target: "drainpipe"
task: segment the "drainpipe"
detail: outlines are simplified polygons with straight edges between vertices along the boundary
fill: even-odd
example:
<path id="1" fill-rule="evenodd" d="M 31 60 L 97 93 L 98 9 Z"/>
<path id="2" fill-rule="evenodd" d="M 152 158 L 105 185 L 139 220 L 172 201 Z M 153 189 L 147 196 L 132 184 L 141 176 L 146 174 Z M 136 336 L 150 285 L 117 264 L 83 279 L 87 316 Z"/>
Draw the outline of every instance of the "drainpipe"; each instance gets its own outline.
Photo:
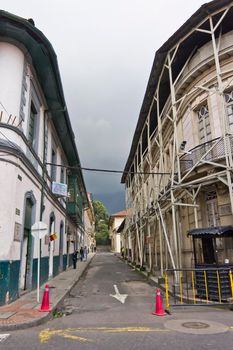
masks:
<path id="1" fill-rule="evenodd" d="M 40 210 L 40 221 L 42 221 L 44 209 L 45 209 L 44 202 L 44 197 L 45 179 L 46 168 L 45 161 L 45 133 L 46 117 L 47 111 L 44 111 L 43 116 L 43 150 L 42 169 L 42 182 L 41 191 Z M 42 243 L 41 239 L 39 239 L 39 251 L 38 262 L 41 261 L 41 257 Z M 40 276 L 40 267 L 38 266 L 39 275 Z M 39 278 L 39 283 L 40 281 L 40 277 Z"/>

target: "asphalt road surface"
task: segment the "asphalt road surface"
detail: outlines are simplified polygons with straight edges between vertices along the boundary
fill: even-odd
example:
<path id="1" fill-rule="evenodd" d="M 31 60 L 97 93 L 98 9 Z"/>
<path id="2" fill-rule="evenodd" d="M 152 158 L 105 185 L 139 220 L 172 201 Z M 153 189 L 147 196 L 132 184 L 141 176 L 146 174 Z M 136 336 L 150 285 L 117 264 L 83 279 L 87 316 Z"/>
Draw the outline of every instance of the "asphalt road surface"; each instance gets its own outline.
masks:
<path id="1" fill-rule="evenodd" d="M 56 318 L 40 326 L 19 331 L 9 332 L 4 337 L 0 335 L 0 349 L 20 349 L 46 349 L 115 350 L 161 350 L 165 349 L 172 350 L 184 349 L 192 350 L 209 349 L 213 350 L 233 349 L 233 312 L 217 308 L 203 307 L 186 307 L 173 309 L 171 314 L 162 317 L 151 315 L 155 308 L 155 286 L 149 284 L 145 277 L 130 267 L 123 261 L 111 253 L 102 251 L 96 254 L 82 278 L 69 294 Z"/>

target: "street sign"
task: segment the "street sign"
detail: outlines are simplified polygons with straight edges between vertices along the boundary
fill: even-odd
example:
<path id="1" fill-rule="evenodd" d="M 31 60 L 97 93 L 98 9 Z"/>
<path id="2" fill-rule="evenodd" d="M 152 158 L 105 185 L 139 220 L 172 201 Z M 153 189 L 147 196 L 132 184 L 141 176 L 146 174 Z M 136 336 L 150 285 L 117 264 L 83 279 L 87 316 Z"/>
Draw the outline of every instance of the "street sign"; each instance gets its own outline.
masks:
<path id="1" fill-rule="evenodd" d="M 48 227 L 47 224 L 44 223 L 40 221 L 38 222 L 37 222 L 33 225 L 32 225 L 31 229 L 31 233 L 34 238 L 41 239 L 46 235 L 47 235 L 48 231 Z"/>
<path id="2" fill-rule="evenodd" d="M 53 194 L 60 196 L 67 197 L 67 184 L 56 182 L 52 182 L 52 190 Z"/>
<path id="3" fill-rule="evenodd" d="M 39 296 L 40 278 L 40 240 L 48 234 L 48 225 L 40 221 L 35 223 L 34 223 L 31 228 L 31 233 L 33 237 L 37 240 L 38 254 L 37 279 L 37 301 L 39 304 Z"/>

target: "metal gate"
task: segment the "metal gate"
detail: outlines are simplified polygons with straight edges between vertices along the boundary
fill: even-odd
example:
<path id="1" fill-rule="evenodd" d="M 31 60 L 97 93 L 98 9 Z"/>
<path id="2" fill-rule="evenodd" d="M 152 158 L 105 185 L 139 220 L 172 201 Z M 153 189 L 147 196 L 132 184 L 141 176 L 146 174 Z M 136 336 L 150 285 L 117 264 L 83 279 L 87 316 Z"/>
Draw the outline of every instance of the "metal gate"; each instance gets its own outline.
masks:
<path id="1" fill-rule="evenodd" d="M 166 307 L 168 310 L 170 306 L 179 305 L 196 305 L 211 304 L 215 305 L 218 304 L 229 303 L 233 301 L 233 266 L 228 267 L 211 268 L 181 269 L 167 269 L 164 275 L 165 287 Z"/>

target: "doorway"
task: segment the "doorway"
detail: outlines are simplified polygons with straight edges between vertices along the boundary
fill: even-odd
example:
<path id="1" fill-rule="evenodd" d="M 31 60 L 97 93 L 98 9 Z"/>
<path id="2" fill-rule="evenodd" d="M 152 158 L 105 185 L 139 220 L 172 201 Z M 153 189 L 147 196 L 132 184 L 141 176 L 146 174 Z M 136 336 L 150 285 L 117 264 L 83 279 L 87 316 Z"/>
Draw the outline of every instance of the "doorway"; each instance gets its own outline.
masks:
<path id="1" fill-rule="evenodd" d="M 31 199 L 27 197 L 25 206 L 24 227 L 23 231 L 22 248 L 21 262 L 20 279 L 20 289 L 25 290 L 30 288 L 31 284 L 31 279 L 32 263 L 33 259 L 32 254 L 32 237 L 31 233 L 32 219 L 32 213 L 33 203 Z"/>
<path id="2" fill-rule="evenodd" d="M 214 246 L 214 238 L 204 237 L 202 239 L 202 244 L 203 254 L 204 264 L 214 264 L 218 261 L 216 261 L 216 256 Z"/>
<path id="3" fill-rule="evenodd" d="M 49 247 L 48 245 L 49 251 L 49 278 L 52 278 L 53 276 L 53 258 L 55 246 L 54 240 L 50 241 L 49 242 Z M 53 212 L 50 216 L 49 232 L 49 236 L 50 235 L 55 232 L 55 217 Z"/>
<path id="4" fill-rule="evenodd" d="M 64 224 L 62 220 L 60 224 L 59 241 L 59 271 L 62 272 L 63 270 L 63 240 L 64 228 Z"/>

